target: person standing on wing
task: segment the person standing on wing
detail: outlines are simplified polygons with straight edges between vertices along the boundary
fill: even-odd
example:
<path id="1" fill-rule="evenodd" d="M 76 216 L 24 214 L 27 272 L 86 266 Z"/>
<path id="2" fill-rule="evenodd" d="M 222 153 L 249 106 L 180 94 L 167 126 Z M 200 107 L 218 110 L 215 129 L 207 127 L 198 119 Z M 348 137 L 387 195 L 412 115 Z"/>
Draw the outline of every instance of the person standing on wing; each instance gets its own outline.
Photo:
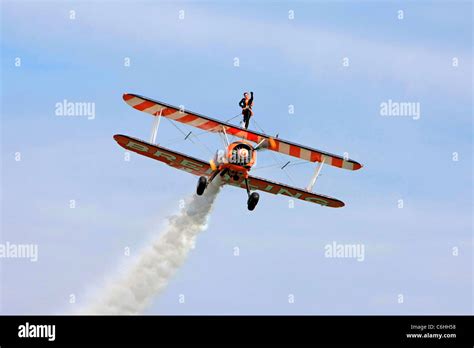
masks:
<path id="1" fill-rule="evenodd" d="M 250 92 L 250 96 L 248 92 L 244 92 L 244 96 L 239 103 L 239 105 L 242 109 L 243 120 L 243 124 L 244 124 L 246 129 L 248 129 L 250 118 L 253 114 L 252 108 L 253 104 L 253 92 Z"/>

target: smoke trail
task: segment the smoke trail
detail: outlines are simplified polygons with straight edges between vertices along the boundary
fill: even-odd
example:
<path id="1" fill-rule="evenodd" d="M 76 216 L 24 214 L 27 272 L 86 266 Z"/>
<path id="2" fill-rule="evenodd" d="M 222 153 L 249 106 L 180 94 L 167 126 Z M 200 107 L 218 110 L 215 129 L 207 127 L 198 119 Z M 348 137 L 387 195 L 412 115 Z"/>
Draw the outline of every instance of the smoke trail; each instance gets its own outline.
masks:
<path id="1" fill-rule="evenodd" d="M 166 286 L 170 279 L 184 262 L 190 250 L 194 247 L 197 234 L 207 228 L 207 221 L 216 197 L 220 190 L 220 180 L 218 176 L 207 188 L 202 196 L 193 195 L 188 201 L 180 213 L 169 218 L 169 223 L 165 230 L 159 236 L 152 246 L 142 251 L 135 263 L 125 274 L 110 282 L 100 292 L 99 299 L 80 312 L 86 314 L 137 314 L 143 311 L 150 303 L 153 297 L 160 293 Z"/>

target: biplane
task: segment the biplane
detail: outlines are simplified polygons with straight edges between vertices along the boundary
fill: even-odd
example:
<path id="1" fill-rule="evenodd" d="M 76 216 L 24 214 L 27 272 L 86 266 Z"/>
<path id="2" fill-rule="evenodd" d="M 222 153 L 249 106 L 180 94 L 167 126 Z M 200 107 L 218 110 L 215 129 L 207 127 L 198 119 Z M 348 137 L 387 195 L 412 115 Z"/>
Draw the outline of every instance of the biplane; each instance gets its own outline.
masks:
<path id="1" fill-rule="evenodd" d="M 353 160 L 290 142 L 283 139 L 247 129 L 158 101 L 134 94 L 124 94 L 123 98 L 126 103 L 135 109 L 153 115 L 153 123 L 149 142 L 123 135 L 118 134 L 113 137 L 121 147 L 147 157 L 160 161 L 174 168 L 199 176 L 196 191 L 198 195 L 202 195 L 208 186 L 217 176 L 221 176 L 221 182 L 245 189 L 248 197 L 247 206 L 249 210 L 254 210 L 259 200 L 259 195 L 256 190 L 277 195 L 279 194 L 333 208 L 343 207 L 344 203 L 340 200 L 312 192 L 313 188 L 324 164 L 352 171 L 360 169 L 363 165 Z M 211 161 L 204 161 L 169 149 L 156 144 L 156 137 L 160 121 L 162 117 L 207 131 L 220 134 L 225 146 L 225 150 L 218 150 Z M 249 173 L 256 162 L 257 154 L 261 150 L 269 150 L 311 162 L 318 163 L 314 173 L 306 189 L 294 187 L 250 175 Z M 241 140 L 230 142 L 228 136 L 233 136 Z"/>

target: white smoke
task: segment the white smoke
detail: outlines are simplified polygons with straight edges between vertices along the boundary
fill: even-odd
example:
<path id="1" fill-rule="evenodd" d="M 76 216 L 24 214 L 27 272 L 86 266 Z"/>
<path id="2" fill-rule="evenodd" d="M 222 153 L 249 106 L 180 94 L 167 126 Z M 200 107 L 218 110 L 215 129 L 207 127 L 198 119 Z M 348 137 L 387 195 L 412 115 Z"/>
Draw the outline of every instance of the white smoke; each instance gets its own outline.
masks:
<path id="1" fill-rule="evenodd" d="M 109 282 L 99 293 L 96 300 L 80 312 L 84 314 L 137 314 L 143 312 L 151 302 L 154 297 L 163 291 L 172 277 L 184 262 L 190 250 L 194 248 L 196 236 L 202 231 L 206 229 L 209 215 L 216 197 L 220 190 L 221 179 L 217 177 L 206 189 L 202 196 L 193 195 L 179 213 L 169 218 L 169 224 L 153 243 L 151 247 L 143 250 L 134 263 L 125 274 Z"/>

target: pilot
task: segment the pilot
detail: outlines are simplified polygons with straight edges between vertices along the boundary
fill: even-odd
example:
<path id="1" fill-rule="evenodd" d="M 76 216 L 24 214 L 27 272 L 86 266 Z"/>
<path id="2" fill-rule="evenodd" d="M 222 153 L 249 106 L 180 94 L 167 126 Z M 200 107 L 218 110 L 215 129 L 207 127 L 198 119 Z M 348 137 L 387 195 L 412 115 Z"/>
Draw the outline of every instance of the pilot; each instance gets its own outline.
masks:
<path id="1" fill-rule="evenodd" d="M 244 96 L 239 103 L 239 105 L 242 109 L 243 121 L 243 123 L 246 129 L 248 129 L 249 121 L 250 121 L 250 117 L 253 116 L 252 105 L 253 107 L 253 92 L 250 92 L 250 96 L 248 92 L 243 93 Z"/>

